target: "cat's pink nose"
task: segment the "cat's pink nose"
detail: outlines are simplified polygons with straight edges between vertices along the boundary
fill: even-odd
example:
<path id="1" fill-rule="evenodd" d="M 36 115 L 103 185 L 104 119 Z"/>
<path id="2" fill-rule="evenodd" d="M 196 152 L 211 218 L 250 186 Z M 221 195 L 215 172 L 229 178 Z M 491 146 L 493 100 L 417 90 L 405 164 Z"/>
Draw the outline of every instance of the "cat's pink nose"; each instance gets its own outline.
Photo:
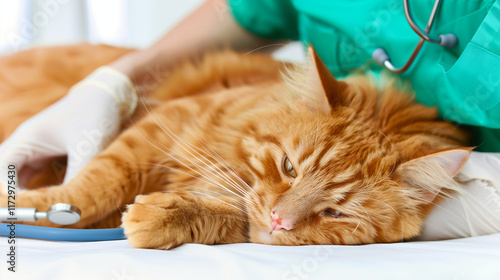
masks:
<path id="1" fill-rule="evenodd" d="M 271 210 L 272 226 L 272 230 L 278 230 L 283 229 L 288 230 L 292 229 L 292 224 L 287 221 L 283 219 L 281 219 L 274 209 L 272 212 Z"/>

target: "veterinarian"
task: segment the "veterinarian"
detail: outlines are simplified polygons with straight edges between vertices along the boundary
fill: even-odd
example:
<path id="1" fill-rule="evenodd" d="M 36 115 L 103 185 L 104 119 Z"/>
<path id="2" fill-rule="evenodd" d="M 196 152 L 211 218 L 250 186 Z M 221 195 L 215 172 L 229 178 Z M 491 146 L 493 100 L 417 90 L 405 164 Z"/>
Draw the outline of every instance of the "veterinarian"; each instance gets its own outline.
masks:
<path id="1" fill-rule="evenodd" d="M 8 139 L 0 146 L 2 165 L 12 162 L 19 168 L 26 166 L 20 180 L 26 180 L 30 172 L 42 167 L 48 158 L 68 154 L 68 168 L 65 181 L 69 180 L 116 136 L 121 122 L 127 121 L 138 102 L 137 94 L 146 96 L 161 76 L 181 59 L 198 56 L 206 50 L 227 47 L 242 51 L 254 49 L 286 40 L 299 40 L 306 43 L 311 42 L 332 73 L 339 79 L 358 69 L 378 73 L 384 68 L 372 59 L 373 51 L 383 49 L 395 67 L 400 67 L 408 61 L 420 38 L 410 26 L 405 14 L 402 0 L 327 1 L 321 0 L 228 0 L 208 0 L 197 10 L 148 49 L 138 51 L 125 56 L 106 67 L 97 70 L 72 88 L 67 96 L 47 109 L 28 120 Z M 425 42 L 409 69 L 398 75 L 402 78 L 410 81 L 416 93 L 418 101 L 430 106 L 438 106 L 440 114 L 443 118 L 472 126 L 478 151 L 500 152 L 500 0 L 454 1 L 443 0 L 430 33 L 435 36 L 442 34 L 455 34 L 458 43 L 453 47 L 444 47 L 433 43 Z M 425 27 L 434 5 L 434 0 L 409 0 L 412 16 L 417 26 Z"/>

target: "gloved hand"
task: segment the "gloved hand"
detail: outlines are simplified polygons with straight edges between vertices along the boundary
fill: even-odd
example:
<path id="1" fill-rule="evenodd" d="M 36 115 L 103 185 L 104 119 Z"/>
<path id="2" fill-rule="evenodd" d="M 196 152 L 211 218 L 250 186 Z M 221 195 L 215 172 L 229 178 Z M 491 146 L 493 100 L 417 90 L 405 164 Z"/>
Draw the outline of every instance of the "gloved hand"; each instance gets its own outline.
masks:
<path id="1" fill-rule="evenodd" d="M 134 111 L 137 104 L 137 95 L 134 85 L 126 75 L 108 66 L 103 66 L 95 71 L 83 80 L 71 88 L 69 92 L 65 97 L 26 121 L 16 129 L 14 133 L 0 145 L 0 182 L 6 185 L 8 164 L 14 164 L 18 173 L 20 186 L 25 185 L 33 173 L 45 166 L 50 159 L 59 156 L 68 155 L 68 164 L 64 182 L 68 182 L 95 156 L 110 143 L 110 142 L 118 133 L 121 121 L 126 120 Z"/>

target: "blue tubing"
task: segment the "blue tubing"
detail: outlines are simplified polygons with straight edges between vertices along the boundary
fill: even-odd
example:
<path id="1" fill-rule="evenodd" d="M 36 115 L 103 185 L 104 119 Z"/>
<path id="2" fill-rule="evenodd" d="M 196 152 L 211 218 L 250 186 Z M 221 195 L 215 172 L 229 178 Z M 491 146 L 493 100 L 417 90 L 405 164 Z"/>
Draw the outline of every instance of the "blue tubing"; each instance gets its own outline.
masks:
<path id="1" fill-rule="evenodd" d="M 68 229 L 23 225 L 15 224 L 15 236 L 17 237 L 39 239 L 43 240 L 62 241 L 80 242 L 99 241 L 121 240 L 126 239 L 123 229 L 119 228 L 105 229 Z M 9 224 L 0 223 L 0 236 L 4 236 L 8 237 L 11 236 L 11 228 L 9 228 Z"/>

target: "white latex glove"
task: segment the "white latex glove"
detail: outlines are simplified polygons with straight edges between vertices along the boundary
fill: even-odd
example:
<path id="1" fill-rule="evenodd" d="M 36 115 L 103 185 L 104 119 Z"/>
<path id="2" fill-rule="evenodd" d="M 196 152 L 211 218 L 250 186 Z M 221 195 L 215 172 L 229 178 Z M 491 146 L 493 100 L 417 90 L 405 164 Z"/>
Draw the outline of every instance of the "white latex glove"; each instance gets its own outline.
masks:
<path id="1" fill-rule="evenodd" d="M 64 182 L 68 182 L 117 135 L 121 121 L 127 119 L 133 112 L 137 104 L 137 95 L 134 85 L 126 75 L 108 66 L 99 68 L 83 80 L 71 88 L 69 92 L 65 97 L 26 121 L 7 139 L 0 146 L 0 181 L 5 187 L 7 179 L 7 168 L 9 164 L 14 164 L 19 175 L 19 182 L 21 186 L 25 185 L 33 172 L 45 166 L 50 159 L 59 156 L 68 155 L 68 164 Z"/>
<path id="2" fill-rule="evenodd" d="M 497 233 L 500 233 L 500 153 L 490 153 L 472 152 L 471 156 L 460 172 L 460 179 L 464 181 L 462 195 L 457 194 L 453 194 L 451 198 L 445 200 L 435 207 L 427 218 L 421 236 L 416 240 L 437 240 L 475 236 Z"/>

